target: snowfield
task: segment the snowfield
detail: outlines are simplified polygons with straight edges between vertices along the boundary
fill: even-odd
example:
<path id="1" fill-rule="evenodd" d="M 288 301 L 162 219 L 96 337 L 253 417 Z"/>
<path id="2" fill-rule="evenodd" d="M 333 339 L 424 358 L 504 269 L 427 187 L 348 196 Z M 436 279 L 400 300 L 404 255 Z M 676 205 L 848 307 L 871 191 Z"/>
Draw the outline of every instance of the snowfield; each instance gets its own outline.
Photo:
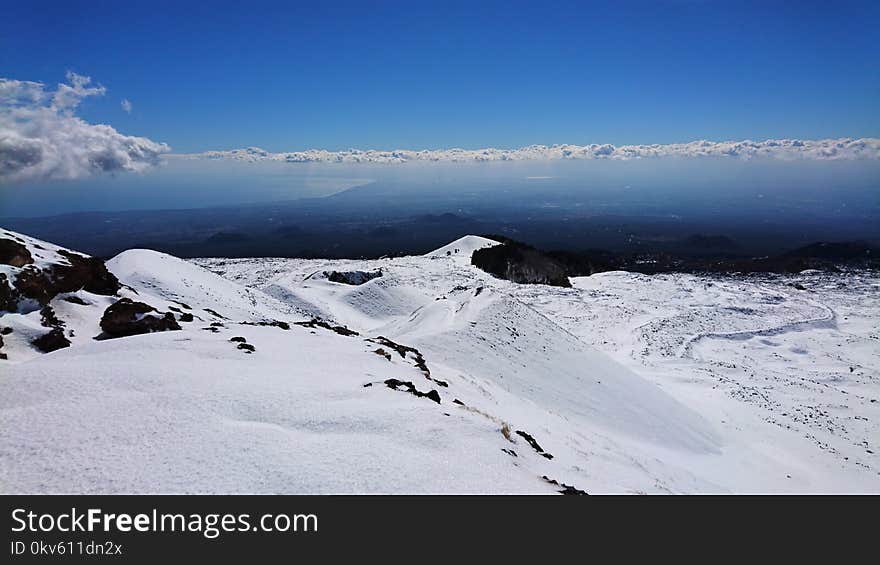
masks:
<path id="1" fill-rule="evenodd" d="M 125 286 L 117 294 L 179 315 L 181 330 L 96 340 L 102 311 L 117 298 L 77 291 L 77 303 L 58 297 L 50 303 L 72 335 L 70 347 L 42 355 L 28 344 L 42 330 L 39 309 L 0 313 L 0 326 L 7 327 L 0 380 L 0 491 L 14 492 L 478 493 L 880 492 L 880 382 L 880 277 L 874 272 L 806 273 L 790 276 L 641 275 L 616 271 L 572 280 L 573 288 L 513 284 L 470 266 L 470 253 L 495 242 L 470 235 L 424 256 L 365 261 L 274 259 L 199 259 L 188 262 L 153 251 L 129 249 L 106 264 Z M 326 273 L 376 273 L 383 274 L 358 285 L 332 281 Z M 14 233 L 31 248 L 52 246 Z"/>

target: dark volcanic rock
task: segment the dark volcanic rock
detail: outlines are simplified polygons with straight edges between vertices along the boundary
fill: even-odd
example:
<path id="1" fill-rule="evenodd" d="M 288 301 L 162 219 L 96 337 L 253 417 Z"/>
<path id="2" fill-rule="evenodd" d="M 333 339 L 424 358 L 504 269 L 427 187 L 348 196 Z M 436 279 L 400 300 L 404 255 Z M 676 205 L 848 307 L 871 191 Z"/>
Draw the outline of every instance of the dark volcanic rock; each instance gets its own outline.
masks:
<path id="1" fill-rule="evenodd" d="M 25 245 L 10 239 L 0 238 L 0 264 L 5 264 L 17 267 L 21 267 L 25 265 L 33 263 L 33 259 L 30 252 Z"/>
<path id="2" fill-rule="evenodd" d="M 111 296 L 116 294 L 121 287 L 117 278 L 107 270 L 103 260 L 93 257 L 87 257 L 61 250 L 59 253 L 69 260 L 70 266 L 59 265 L 54 268 L 54 273 L 58 287 L 58 292 L 71 292 L 82 289 L 95 294 Z"/>
<path id="3" fill-rule="evenodd" d="M 41 324 L 45 327 L 56 327 L 65 326 L 64 322 L 58 319 L 52 307 L 47 305 L 42 308 L 40 312 L 41 316 Z"/>
<path id="4" fill-rule="evenodd" d="M 553 456 L 545 451 L 531 435 L 521 430 L 517 430 L 516 434 L 524 438 L 535 451 L 540 454 L 544 457 L 552 460 Z"/>
<path id="5" fill-rule="evenodd" d="M 390 348 L 398 353 L 400 357 L 406 359 L 407 353 L 412 355 L 415 366 L 420 369 L 427 378 L 445 387 L 447 383 L 432 378 L 430 370 L 422 353 L 417 349 L 413 347 L 400 344 L 393 341 L 383 336 L 379 336 L 367 340 Z"/>
<path id="6" fill-rule="evenodd" d="M 524 244 L 508 240 L 500 245 L 474 250 L 471 259 L 472 264 L 485 271 L 497 277 L 517 283 L 536 284 L 544 284 L 565 287 L 571 286 L 564 266 L 548 255 L 536 249 Z"/>
<path id="7" fill-rule="evenodd" d="M 381 269 L 373 272 L 359 271 L 349 271 L 345 272 L 335 271 L 326 272 L 324 273 L 329 281 L 334 282 L 351 285 L 360 285 L 383 275 Z"/>
<path id="8" fill-rule="evenodd" d="M 118 337 L 155 332 L 181 329 L 171 312 L 161 313 L 154 308 L 147 304 L 123 298 L 107 308 L 101 318 L 100 325 L 107 336 Z"/>
<path id="9" fill-rule="evenodd" d="M 573 486 L 564 484 L 559 482 L 554 479 L 551 479 L 547 476 L 543 474 L 542 479 L 543 479 L 550 484 L 561 487 L 563 488 L 557 492 L 561 494 L 566 495 L 588 495 L 588 493 Z"/>
<path id="10" fill-rule="evenodd" d="M 414 384 L 409 381 L 403 381 L 391 378 L 384 381 L 384 384 L 390 388 L 396 390 L 403 390 L 418 397 L 425 397 L 439 404 L 441 403 L 441 398 L 436 390 L 431 389 L 428 393 L 417 390 Z"/>
<path id="11" fill-rule="evenodd" d="M 58 294 L 85 290 L 91 293 L 112 296 L 121 288 L 117 278 L 107 270 L 104 262 L 96 258 L 86 257 L 62 250 L 58 252 L 68 260 L 69 265 L 54 265 L 41 270 L 36 265 L 25 265 L 16 276 L 13 285 L 4 276 L 0 283 L 0 309 L 11 311 L 16 310 L 21 298 L 32 299 L 45 306 Z"/>
<path id="12" fill-rule="evenodd" d="M 65 337 L 63 329 L 59 327 L 56 327 L 47 333 L 33 340 L 32 344 L 40 350 L 45 353 L 51 352 L 63 348 L 69 347 L 71 342 Z"/>
<path id="13" fill-rule="evenodd" d="M 263 320 L 256 322 L 240 322 L 240 324 L 245 325 L 257 326 L 272 327 L 277 327 L 283 330 L 290 330 L 290 324 L 286 322 L 282 321 L 274 320 Z"/>
<path id="14" fill-rule="evenodd" d="M 18 294 L 12 286 L 6 274 L 0 273 L 0 311 L 14 311 L 17 309 L 18 299 Z"/>
<path id="15" fill-rule="evenodd" d="M 16 309 L 19 301 L 22 297 L 35 300 L 42 305 L 47 304 L 57 294 L 52 279 L 46 273 L 35 266 L 29 265 L 22 269 L 15 278 L 12 290 L 13 302 L 14 306 L 10 310 Z"/>
<path id="16" fill-rule="evenodd" d="M 313 318 L 312 320 L 300 322 L 294 322 L 295 325 L 311 328 L 318 328 L 318 327 L 332 331 L 344 336 L 359 336 L 358 332 L 349 329 L 345 326 L 335 326 L 317 318 Z"/>

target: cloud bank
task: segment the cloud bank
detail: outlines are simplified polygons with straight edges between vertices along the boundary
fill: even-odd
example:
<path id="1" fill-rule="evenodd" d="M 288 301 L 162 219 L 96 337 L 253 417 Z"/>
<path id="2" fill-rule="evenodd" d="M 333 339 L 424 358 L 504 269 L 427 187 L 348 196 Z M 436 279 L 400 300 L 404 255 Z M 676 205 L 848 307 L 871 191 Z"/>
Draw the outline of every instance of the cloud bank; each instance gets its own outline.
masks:
<path id="1" fill-rule="evenodd" d="M 54 91 L 47 89 L 43 83 L 0 78 L 0 182 L 15 182 L 82 178 L 93 174 L 143 170 L 158 163 L 160 156 L 171 150 L 166 144 L 155 142 L 147 138 L 123 135 L 108 125 L 90 124 L 75 116 L 74 112 L 84 98 L 106 94 L 103 86 L 92 86 L 90 78 L 74 73 L 67 73 L 68 83 L 59 84 Z"/>
<path id="2" fill-rule="evenodd" d="M 880 138 L 840 139 L 810 140 L 788 139 L 757 141 L 736 141 L 714 142 L 705 140 L 678 144 L 630 145 L 593 144 L 582 146 L 565 144 L 552 146 L 536 145 L 515 149 L 501 149 L 489 148 L 476 150 L 454 149 L 428 150 L 361 150 L 353 149 L 341 151 L 311 150 L 292 152 L 272 153 L 255 147 L 225 151 L 210 151 L 196 154 L 178 155 L 178 157 L 208 159 L 226 159 L 250 162 L 277 161 L 296 163 L 330 162 L 341 163 L 402 163 L 414 161 L 456 162 L 601 159 L 624 160 L 666 157 L 722 157 L 746 159 L 765 158 L 788 160 L 808 159 L 813 160 L 829 160 L 880 159 Z"/>

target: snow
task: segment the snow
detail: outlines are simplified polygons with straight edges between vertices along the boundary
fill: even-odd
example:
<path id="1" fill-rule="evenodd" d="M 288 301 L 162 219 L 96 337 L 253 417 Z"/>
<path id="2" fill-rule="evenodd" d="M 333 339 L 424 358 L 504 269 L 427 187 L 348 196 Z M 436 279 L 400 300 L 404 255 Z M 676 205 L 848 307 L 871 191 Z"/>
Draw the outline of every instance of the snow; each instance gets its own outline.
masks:
<path id="1" fill-rule="evenodd" d="M 458 239 L 425 255 L 432 258 L 450 256 L 459 259 L 463 259 L 469 262 L 472 254 L 475 250 L 499 245 L 497 241 L 478 236 L 469 235 Z"/>
<path id="2" fill-rule="evenodd" d="M 391 375 L 418 381 L 418 371 L 370 353 L 366 343 L 327 332 L 289 331 L 260 327 L 236 327 L 214 334 L 203 332 L 169 332 L 94 343 L 17 366 L 14 374 L 4 378 L 0 408 L 2 481 L 3 491 L 30 492 L 299 492 L 304 493 L 550 491 L 522 469 L 511 468 L 506 454 L 489 446 L 505 442 L 493 424 L 478 417 L 386 388 L 380 381 Z M 245 355 L 226 339 L 240 334 L 257 347 L 254 355 Z M 65 374 L 59 376 L 54 358 L 64 356 Z"/>
<path id="3" fill-rule="evenodd" d="M 384 269 L 382 292 L 359 296 L 360 311 L 352 314 L 349 300 L 339 300 L 309 283 L 298 283 L 304 274 L 333 262 L 308 260 L 224 260 L 224 276 L 242 283 L 302 296 L 307 285 L 312 302 L 339 321 L 420 347 L 432 368 L 454 383 L 457 377 L 474 380 L 498 417 L 522 422 L 525 414 L 541 402 L 539 423 L 550 434 L 541 446 L 566 435 L 562 449 L 589 453 L 589 466 L 576 457 L 565 482 L 596 492 L 876 492 L 880 486 L 880 461 L 876 458 L 880 396 L 876 375 L 880 372 L 879 277 L 875 272 L 752 276 L 645 275 L 615 271 L 572 280 L 574 289 L 516 284 L 494 278 L 470 266 L 464 257 L 444 256 L 447 248 L 463 247 L 460 240 L 425 256 L 371 261 L 345 261 L 345 269 Z M 651 438 L 651 425 L 626 411 L 632 401 L 604 401 L 590 407 L 598 389 L 586 390 L 573 367 L 601 373 L 596 351 L 618 363 L 614 375 L 635 374 L 678 403 L 675 409 L 652 398 L 651 407 L 667 406 L 661 414 L 689 425 Z M 575 374 L 561 389 L 574 398 L 571 407 L 542 388 L 548 375 Z M 606 433 L 616 443 L 602 452 L 595 441 L 585 442 L 580 431 L 586 427 L 593 438 Z M 387 298 L 404 294 L 423 298 L 421 304 L 408 310 Z M 547 413 L 565 414 L 557 429 L 550 426 Z M 589 350 L 579 351 L 568 341 L 573 337 Z M 210 269 L 216 260 L 195 260 Z M 679 442 L 672 453 L 662 444 Z M 598 409 L 610 405 L 608 415 Z"/>
<path id="4" fill-rule="evenodd" d="M 76 334 L 71 347 L 44 355 L 29 350 L 25 328 L 39 329 L 39 318 L 11 312 L 0 316 L 0 325 L 15 327 L 2 350 L 11 354 L 0 380 L 0 492 L 153 492 L 396 493 L 555 492 L 544 476 L 589 492 L 878 492 L 880 464 L 877 457 L 880 279 L 874 272 L 737 277 L 608 273 L 573 280 L 573 288 L 512 284 L 470 266 L 470 253 L 494 241 L 469 235 L 424 256 L 374 260 L 199 259 L 188 262 L 148 250 L 128 250 L 108 262 L 108 268 L 130 287 L 119 294 L 166 310 L 186 304 L 196 319 L 179 330 L 95 342 L 100 314 L 115 298 L 76 293 L 89 306 L 54 300 L 56 313 Z M 313 274 L 331 271 L 379 271 L 384 274 L 360 285 L 336 283 Z M 294 324 L 317 316 L 360 332 L 349 337 L 327 329 Z M 391 377 L 438 394 L 441 403 L 384 385 Z M 256 351 L 246 354 L 231 337 L 243 337 Z M 273 320 L 291 322 L 290 329 L 258 324 Z M 379 336 L 415 350 L 398 350 Z M 524 438 L 528 435 L 541 446 L 542 454 Z"/>
<path id="5" fill-rule="evenodd" d="M 243 320 L 262 319 L 272 319 L 280 315 L 288 316 L 297 312 L 296 308 L 273 299 L 264 293 L 243 287 L 185 261 L 163 253 L 142 249 L 132 249 L 121 253 L 107 262 L 107 268 L 123 283 L 141 292 L 160 297 L 171 303 L 184 304 L 204 315 L 206 307 L 220 314 L 224 318 Z"/>

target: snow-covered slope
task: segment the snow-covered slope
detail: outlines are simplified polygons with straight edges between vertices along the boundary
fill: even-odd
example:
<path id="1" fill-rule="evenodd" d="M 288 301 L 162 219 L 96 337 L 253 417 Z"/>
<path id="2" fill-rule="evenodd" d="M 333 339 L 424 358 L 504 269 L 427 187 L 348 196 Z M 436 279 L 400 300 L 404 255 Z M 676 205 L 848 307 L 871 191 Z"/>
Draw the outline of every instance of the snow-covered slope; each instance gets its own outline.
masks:
<path id="1" fill-rule="evenodd" d="M 499 245 L 499 243 L 490 239 L 478 236 L 467 235 L 427 254 L 426 257 L 434 258 L 448 256 L 460 259 L 469 262 L 472 254 L 476 250 Z"/>
<path id="2" fill-rule="evenodd" d="M 709 277 L 608 273 L 572 280 L 574 288 L 515 284 L 492 277 L 468 264 L 467 242 L 481 239 L 468 237 L 423 256 L 371 261 L 273 260 L 196 260 L 232 280 L 292 297 L 343 323 L 419 347 L 437 376 L 455 386 L 460 400 L 498 419 L 528 428 L 563 467 L 555 472 L 566 482 L 594 492 L 880 492 L 880 466 L 876 445 L 880 432 L 880 387 L 874 378 L 880 370 L 879 277 L 873 273 L 810 274 L 791 276 Z M 308 273 L 334 268 L 369 271 L 381 268 L 384 276 L 356 287 L 307 280 Z"/>
<path id="3" fill-rule="evenodd" d="M 188 262 L 166 254 L 150 250 L 132 249 L 121 253 L 107 262 L 108 269 L 116 275 L 122 283 L 172 302 L 184 303 L 203 312 L 208 308 L 228 319 L 246 320 L 277 317 L 282 314 L 286 316 L 296 314 L 305 315 L 292 306 L 269 297 L 265 293 L 241 286 Z"/>
<path id="4" fill-rule="evenodd" d="M 709 280 L 611 273 L 574 281 L 574 289 L 517 284 L 494 278 L 470 265 L 470 253 L 493 242 L 470 235 L 424 256 L 364 261 L 257 259 L 206 259 L 189 262 L 148 250 L 128 250 L 106 263 L 122 286 L 97 295 L 81 289 L 20 310 L 0 312 L 6 359 L 0 381 L 0 490 L 7 492 L 575 492 L 877 491 L 880 481 L 875 456 L 877 383 L 865 375 L 877 369 L 876 323 L 848 321 L 847 332 L 868 336 L 832 362 L 825 331 L 837 331 L 838 310 L 816 299 L 781 290 L 770 281 L 742 283 L 738 291 Z M 832 434 L 782 424 L 781 408 L 794 412 L 804 385 L 788 364 L 806 359 L 830 365 L 811 375 L 852 417 L 835 416 L 816 397 L 810 416 L 836 426 Z M 718 361 L 749 364 L 763 352 L 758 339 L 772 340 L 777 352 L 792 328 L 812 336 L 805 358 L 773 361 L 773 379 L 763 386 Z M 116 337 L 101 320 L 134 300 L 173 320 L 157 332 Z M 70 346 L 43 354 L 33 346 L 33 336 L 49 329 L 71 333 Z M 41 258 L 39 268 L 50 270 L 66 258 L 47 244 L 9 232 Z M 821 371 L 856 357 L 861 361 L 848 378 L 823 380 Z M 736 357 L 728 346 L 749 343 L 746 360 Z M 848 294 L 847 318 L 854 318 L 858 294 Z M 772 407 L 749 403 L 754 390 Z M 856 436 L 866 436 L 862 452 L 856 455 Z M 47 305 L 58 320 L 44 320 Z"/>

